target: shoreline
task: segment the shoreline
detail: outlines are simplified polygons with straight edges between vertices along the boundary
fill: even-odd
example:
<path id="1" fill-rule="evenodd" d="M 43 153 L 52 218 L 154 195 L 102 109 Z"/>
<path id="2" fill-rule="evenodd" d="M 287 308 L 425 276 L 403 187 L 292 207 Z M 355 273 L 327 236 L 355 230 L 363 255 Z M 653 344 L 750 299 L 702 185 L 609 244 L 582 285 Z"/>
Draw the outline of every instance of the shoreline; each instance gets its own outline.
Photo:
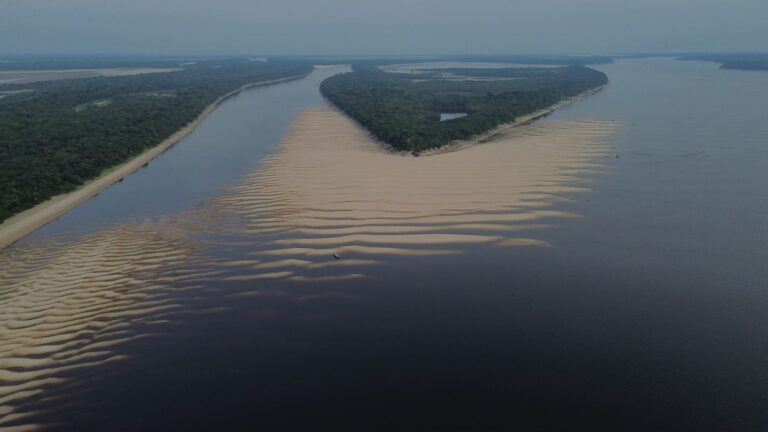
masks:
<path id="1" fill-rule="evenodd" d="M 31 208 L 12 216 L 0 224 L 0 249 L 10 246 L 47 224 L 55 220 L 74 208 L 94 197 L 104 190 L 141 168 L 152 160 L 172 147 L 188 135 L 224 102 L 231 97 L 251 88 L 263 86 L 301 79 L 307 75 L 297 75 L 288 77 L 247 84 L 222 96 L 209 105 L 191 122 L 155 146 L 150 148 L 133 158 L 117 166 L 105 169 L 103 174 L 85 183 L 75 190 L 71 192 L 55 196 Z"/>
<path id="2" fill-rule="evenodd" d="M 486 143 L 493 142 L 497 136 L 512 128 L 530 124 L 541 118 L 546 116 L 552 113 L 558 109 L 582 99 L 595 94 L 607 88 L 609 84 L 604 85 L 591 89 L 572 97 L 564 99 L 550 106 L 521 117 L 510 123 L 504 123 L 474 137 L 466 140 L 455 141 L 447 144 L 440 147 L 419 152 L 396 151 L 399 153 L 416 157 L 425 156 L 432 156 L 454 152 L 477 145 Z"/>

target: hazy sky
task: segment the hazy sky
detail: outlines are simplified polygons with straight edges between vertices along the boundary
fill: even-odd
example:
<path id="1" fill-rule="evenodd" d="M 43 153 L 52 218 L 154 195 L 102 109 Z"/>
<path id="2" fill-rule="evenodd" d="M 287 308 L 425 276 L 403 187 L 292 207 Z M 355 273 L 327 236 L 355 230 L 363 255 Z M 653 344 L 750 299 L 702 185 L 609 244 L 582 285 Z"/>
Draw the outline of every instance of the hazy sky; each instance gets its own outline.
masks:
<path id="1" fill-rule="evenodd" d="M 387 54 L 599 53 L 653 51 L 768 51 L 768 0 L 255 0 L 0 0 L 0 53 L 252 53 L 275 54 Z"/>

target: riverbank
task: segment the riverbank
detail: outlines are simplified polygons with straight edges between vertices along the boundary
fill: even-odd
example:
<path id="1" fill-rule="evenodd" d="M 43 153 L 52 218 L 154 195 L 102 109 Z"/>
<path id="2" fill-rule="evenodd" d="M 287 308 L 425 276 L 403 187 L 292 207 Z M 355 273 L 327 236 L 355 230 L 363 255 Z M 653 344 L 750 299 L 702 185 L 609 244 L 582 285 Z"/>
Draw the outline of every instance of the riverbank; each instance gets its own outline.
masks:
<path id="1" fill-rule="evenodd" d="M 95 196 L 100 192 L 134 172 L 177 143 L 190 133 L 225 100 L 247 89 L 299 79 L 307 75 L 298 75 L 279 79 L 264 81 L 248 84 L 222 96 L 205 108 L 196 119 L 160 143 L 121 165 L 105 171 L 104 174 L 86 183 L 75 191 L 56 196 L 34 207 L 17 214 L 0 224 L 0 249 L 16 242 Z"/>
<path id="2" fill-rule="evenodd" d="M 506 132 L 510 129 L 529 124 L 550 114 L 562 107 L 573 103 L 586 97 L 596 94 L 606 88 L 608 84 L 596 88 L 588 90 L 576 96 L 562 100 L 546 108 L 518 118 L 513 122 L 500 125 L 471 139 L 456 141 L 440 147 L 412 154 L 415 156 L 430 156 L 458 151 L 470 147 L 480 144 L 491 142 Z"/>

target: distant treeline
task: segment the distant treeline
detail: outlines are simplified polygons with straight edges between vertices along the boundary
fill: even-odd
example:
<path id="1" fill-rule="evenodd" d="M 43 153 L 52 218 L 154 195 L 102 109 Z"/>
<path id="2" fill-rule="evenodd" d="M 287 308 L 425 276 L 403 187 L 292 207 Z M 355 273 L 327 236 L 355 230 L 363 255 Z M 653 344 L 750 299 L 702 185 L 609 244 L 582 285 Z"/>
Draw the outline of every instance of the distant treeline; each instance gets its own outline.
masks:
<path id="1" fill-rule="evenodd" d="M 0 211 L 0 221 L 42 202 L 58 194 L 72 191 L 85 182 L 99 176 L 104 170 L 122 163 L 156 145 L 192 121 L 210 104 L 220 97 L 249 83 L 308 74 L 312 68 L 310 64 L 301 62 L 256 62 L 239 60 L 200 61 L 181 71 L 130 76 L 77 79 L 0 86 Z"/>
<path id="2" fill-rule="evenodd" d="M 130 68 L 139 68 L 152 67 L 167 68 L 199 62 L 205 63 L 214 60 L 230 60 L 232 59 L 212 58 L 203 59 L 192 57 L 172 57 L 164 56 L 160 57 L 132 56 L 68 56 L 47 56 L 43 57 L 31 56 L 0 56 L 0 71 L 52 70 L 85 69 Z"/>
<path id="3" fill-rule="evenodd" d="M 768 71 L 768 53 L 742 53 L 740 54 L 690 54 L 680 57 L 681 60 L 694 60 L 715 62 L 720 63 L 722 68 L 727 69 L 756 70 L 763 70 Z"/>
<path id="4" fill-rule="evenodd" d="M 487 56 L 452 56 L 447 59 L 454 61 L 479 62 L 503 62 L 536 65 L 534 64 L 545 65 L 593 65 L 613 63 L 614 59 L 610 56 L 602 56 L 586 55 L 582 56 L 574 55 L 499 55 Z"/>
<path id="5" fill-rule="evenodd" d="M 321 91 L 325 97 L 376 136 L 396 149 L 416 152 L 444 145 L 455 140 L 464 140 L 520 117 L 548 107 L 566 98 L 572 97 L 607 83 L 607 77 L 604 73 L 579 65 L 548 68 L 458 69 L 432 70 L 417 74 L 383 72 L 376 63 L 366 62 L 353 65 L 353 72 L 334 76 L 321 83 Z M 468 113 L 466 117 L 444 122 L 440 122 L 440 113 Z"/>
<path id="6" fill-rule="evenodd" d="M 450 56 L 421 56 L 378 58 L 374 60 L 357 57 L 336 56 L 332 57 L 314 57 L 306 59 L 316 64 L 352 64 L 369 61 L 384 62 L 388 64 L 407 64 L 427 62 L 448 62 L 452 61 L 473 62 L 498 62 L 537 65 L 592 65 L 613 63 L 614 59 L 610 56 L 549 55 L 454 55 Z M 299 60 L 300 57 L 293 57 Z"/>

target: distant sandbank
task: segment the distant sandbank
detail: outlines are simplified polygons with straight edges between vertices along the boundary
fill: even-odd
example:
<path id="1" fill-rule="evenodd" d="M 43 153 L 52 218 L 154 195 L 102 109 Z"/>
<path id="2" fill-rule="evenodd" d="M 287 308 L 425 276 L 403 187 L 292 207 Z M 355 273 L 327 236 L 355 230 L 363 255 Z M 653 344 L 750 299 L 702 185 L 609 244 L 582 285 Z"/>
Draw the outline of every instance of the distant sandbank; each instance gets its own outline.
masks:
<path id="1" fill-rule="evenodd" d="M 40 70 L 0 70 L 0 85 L 5 84 L 27 84 L 42 81 L 48 81 L 66 79 L 97 77 L 110 77 L 136 75 L 154 73 L 163 73 L 179 71 L 183 68 L 163 68 L 141 67 L 139 68 L 116 68 L 94 69 L 62 69 Z"/>

